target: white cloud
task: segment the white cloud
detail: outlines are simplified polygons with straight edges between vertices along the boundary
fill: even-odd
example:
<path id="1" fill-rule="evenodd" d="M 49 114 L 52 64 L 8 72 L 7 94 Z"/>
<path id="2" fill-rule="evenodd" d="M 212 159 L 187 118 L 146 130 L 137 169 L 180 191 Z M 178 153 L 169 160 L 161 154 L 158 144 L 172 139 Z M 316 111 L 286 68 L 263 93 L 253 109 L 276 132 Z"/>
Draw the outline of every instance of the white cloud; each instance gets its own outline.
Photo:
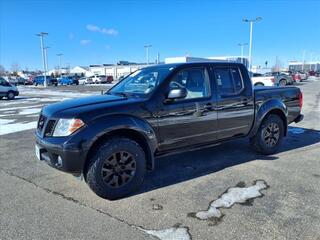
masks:
<path id="1" fill-rule="evenodd" d="M 93 32 L 97 32 L 108 35 L 114 36 L 118 35 L 119 32 L 116 30 L 112 28 L 108 29 L 109 28 L 101 28 L 97 26 L 90 24 L 89 23 L 86 27 L 86 29 Z"/>
<path id="2" fill-rule="evenodd" d="M 91 40 L 83 39 L 84 40 L 80 40 L 80 44 L 83 45 L 87 45 L 91 43 Z"/>

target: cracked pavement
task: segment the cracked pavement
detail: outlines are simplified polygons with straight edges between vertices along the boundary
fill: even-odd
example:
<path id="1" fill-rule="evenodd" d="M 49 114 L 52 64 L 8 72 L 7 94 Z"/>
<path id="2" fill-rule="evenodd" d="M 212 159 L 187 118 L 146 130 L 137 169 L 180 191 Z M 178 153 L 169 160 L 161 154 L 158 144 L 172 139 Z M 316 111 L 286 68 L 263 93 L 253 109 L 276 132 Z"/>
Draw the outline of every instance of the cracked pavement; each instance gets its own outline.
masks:
<path id="1" fill-rule="evenodd" d="M 300 86 L 304 94 L 303 113 L 306 117 L 300 124 L 293 124 L 288 136 L 284 140 L 280 152 L 271 156 L 258 155 L 250 149 L 247 139 L 242 139 L 201 150 L 158 158 L 155 171 L 149 172 L 141 190 L 129 197 L 115 201 L 107 201 L 96 196 L 85 184 L 72 176 L 55 170 L 36 160 L 34 153 L 34 144 L 33 129 L 0 136 L 0 239 L 154 239 L 156 238 L 138 229 L 159 230 L 179 226 L 188 227 L 191 239 L 320 239 L 320 177 L 320 81 L 302 83 Z M 248 186 L 260 179 L 266 181 L 270 187 L 263 191 L 264 197 L 255 199 L 251 205 L 234 205 L 229 209 L 221 209 L 223 220 L 213 227 L 207 222 L 188 217 L 188 213 L 207 209 L 210 203 L 231 187 L 242 181 Z M 23 105 L 27 106 L 36 104 L 31 102 Z"/>

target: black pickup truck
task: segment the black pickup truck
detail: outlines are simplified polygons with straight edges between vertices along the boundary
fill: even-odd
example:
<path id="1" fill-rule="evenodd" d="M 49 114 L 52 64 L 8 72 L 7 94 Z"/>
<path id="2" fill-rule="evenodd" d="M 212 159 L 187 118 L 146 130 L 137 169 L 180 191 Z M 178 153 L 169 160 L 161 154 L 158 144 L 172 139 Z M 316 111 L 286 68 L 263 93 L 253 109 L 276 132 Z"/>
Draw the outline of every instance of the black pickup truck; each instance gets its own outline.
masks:
<path id="1" fill-rule="evenodd" d="M 277 151 L 282 139 L 286 135 L 288 124 L 301 121 L 302 95 L 298 87 L 263 87 L 254 89 L 246 68 L 241 64 L 234 63 L 210 62 L 207 63 L 187 63 L 156 65 L 138 70 L 125 78 L 103 95 L 64 101 L 46 106 L 41 110 L 36 132 L 36 156 L 55 168 L 79 176 L 83 174 L 86 182 L 97 195 L 109 199 L 121 198 L 138 189 L 143 181 L 146 171 L 154 169 L 156 156 L 177 151 L 183 151 L 216 144 L 220 142 L 248 136 L 254 149 L 263 154 L 272 154 Z"/>

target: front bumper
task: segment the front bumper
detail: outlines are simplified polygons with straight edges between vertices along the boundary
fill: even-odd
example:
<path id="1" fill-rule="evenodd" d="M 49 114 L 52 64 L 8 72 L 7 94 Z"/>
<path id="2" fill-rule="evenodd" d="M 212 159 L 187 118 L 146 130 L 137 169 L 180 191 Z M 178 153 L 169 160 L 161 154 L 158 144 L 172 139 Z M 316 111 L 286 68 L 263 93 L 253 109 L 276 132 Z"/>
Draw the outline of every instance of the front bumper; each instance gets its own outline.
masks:
<path id="1" fill-rule="evenodd" d="M 85 160 L 87 153 L 77 144 L 71 142 L 69 137 L 52 137 L 42 138 L 36 134 L 36 154 L 39 160 L 46 162 L 50 166 L 64 172 L 70 173 L 74 175 L 79 175 L 82 173 Z"/>

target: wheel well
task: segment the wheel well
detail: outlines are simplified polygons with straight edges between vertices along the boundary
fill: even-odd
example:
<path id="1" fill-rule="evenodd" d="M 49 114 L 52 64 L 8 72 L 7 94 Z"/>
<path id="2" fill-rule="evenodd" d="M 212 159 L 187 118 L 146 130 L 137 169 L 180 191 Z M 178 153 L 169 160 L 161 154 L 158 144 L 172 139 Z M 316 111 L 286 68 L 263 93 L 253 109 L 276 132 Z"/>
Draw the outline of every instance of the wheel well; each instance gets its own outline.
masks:
<path id="1" fill-rule="evenodd" d="M 286 136 L 287 132 L 287 119 L 284 113 L 279 109 L 274 109 L 270 111 L 270 113 L 269 111 L 265 117 L 266 118 L 272 114 L 275 115 L 279 116 L 283 122 L 284 128 L 284 136 Z"/>
<path id="2" fill-rule="evenodd" d="M 265 85 L 261 82 L 258 82 L 253 85 L 255 86 L 260 85 L 264 86 Z"/>
<path id="3" fill-rule="evenodd" d="M 135 141 L 138 143 L 145 153 L 147 162 L 147 169 L 153 169 L 153 164 L 154 166 L 153 159 L 153 154 L 151 151 L 145 138 L 142 134 L 135 130 L 129 129 L 117 129 L 119 130 L 114 130 L 107 133 L 99 137 L 93 144 L 90 148 L 86 157 L 85 165 L 83 171 L 85 173 L 89 164 L 90 157 L 94 154 L 103 143 L 112 137 L 126 137 Z"/>

